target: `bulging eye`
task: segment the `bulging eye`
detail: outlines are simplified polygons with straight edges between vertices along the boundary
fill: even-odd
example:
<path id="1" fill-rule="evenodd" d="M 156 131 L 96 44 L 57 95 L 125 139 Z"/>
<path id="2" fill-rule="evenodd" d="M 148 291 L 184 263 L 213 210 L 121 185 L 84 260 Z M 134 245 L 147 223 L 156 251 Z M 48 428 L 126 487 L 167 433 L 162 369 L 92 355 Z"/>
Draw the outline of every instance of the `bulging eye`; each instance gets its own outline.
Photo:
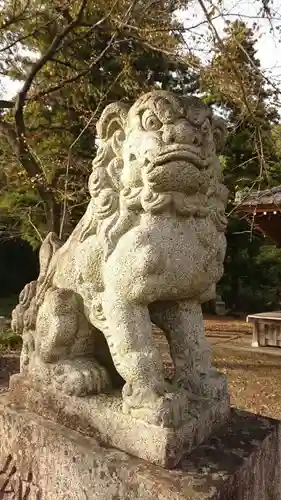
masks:
<path id="1" fill-rule="evenodd" d="M 161 122 L 155 114 L 150 110 L 147 110 L 143 113 L 142 118 L 142 126 L 145 130 L 150 131 L 156 131 L 161 129 L 162 128 L 162 124 Z"/>

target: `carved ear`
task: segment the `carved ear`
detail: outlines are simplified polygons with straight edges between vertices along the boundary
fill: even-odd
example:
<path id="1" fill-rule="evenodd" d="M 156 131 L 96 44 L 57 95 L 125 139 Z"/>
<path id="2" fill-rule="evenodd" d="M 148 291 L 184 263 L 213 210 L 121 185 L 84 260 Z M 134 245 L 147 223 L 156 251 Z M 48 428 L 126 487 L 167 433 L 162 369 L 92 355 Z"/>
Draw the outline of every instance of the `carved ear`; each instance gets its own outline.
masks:
<path id="1" fill-rule="evenodd" d="M 222 118 L 215 116 L 212 117 L 212 122 L 213 134 L 216 147 L 216 151 L 217 153 L 221 153 L 225 145 L 227 134 L 226 122 Z"/>
<path id="2" fill-rule="evenodd" d="M 111 144 L 114 151 L 117 155 L 120 149 L 125 138 L 125 129 L 127 117 L 129 106 L 121 102 L 117 102 L 108 105 L 104 110 L 97 124 L 97 132 L 100 139 L 105 142 L 112 140 Z"/>

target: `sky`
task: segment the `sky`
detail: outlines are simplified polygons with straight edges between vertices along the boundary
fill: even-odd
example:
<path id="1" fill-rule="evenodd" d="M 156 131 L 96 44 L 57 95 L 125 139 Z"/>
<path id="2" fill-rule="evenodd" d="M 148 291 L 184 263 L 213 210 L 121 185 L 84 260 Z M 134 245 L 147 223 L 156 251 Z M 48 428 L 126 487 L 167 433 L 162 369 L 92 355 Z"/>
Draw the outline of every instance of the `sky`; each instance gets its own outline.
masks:
<path id="1" fill-rule="evenodd" d="M 261 62 L 261 67 L 268 77 L 273 79 L 275 84 L 281 86 L 281 30 L 277 30 L 281 25 L 281 0 L 271 0 L 270 5 L 273 19 L 271 24 L 268 19 L 262 17 L 261 7 L 262 3 L 261 0 L 222 0 L 219 12 L 218 9 L 214 15 L 220 16 L 212 21 L 213 22 L 220 36 L 223 37 L 223 30 L 226 20 L 232 21 L 236 18 L 241 18 L 250 28 L 256 23 L 258 27 L 257 55 Z M 191 34 L 186 34 L 187 43 L 194 47 L 198 56 L 207 61 L 211 56 L 210 47 L 208 43 L 208 24 L 206 23 L 193 29 L 191 33 L 195 34 L 196 40 L 194 44 Z M 192 7 L 185 12 L 181 13 L 180 17 L 183 21 L 186 29 L 205 20 L 205 16 L 196 0 L 192 2 Z M 207 0 L 206 5 L 212 3 Z M 214 3 L 219 4 L 217 0 Z"/>
<path id="2" fill-rule="evenodd" d="M 272 81 L 277 85 L 281 87 L 281 28 L 278 32 L 278 27 L 281 27 L 281 0 L 270 0 L 270 6 L 273 18 L 272 26 L 267 18 L 262 18 L 261 7 L 261 0 L 221 0 L 220 12 L 217 11 L 218 18 L 213 21 L 216 28 L 221 36 L 223 36 L 223 28 L 227 19 L 231 21 L 238 17 L 244 20 L 250 27 L 256 22 L 259 27 L 257 47 L 257 54 L 261 62 L 261 68 Z M 185 36 L 188 45 L 193 48 L 199 57 L 206 61 L 211 57 L 210 47 L 208 43 L 208 25 L 205 23 L 193 29 L 190 34 L 188 31 Z M 188 11 L 180 13 L 179 18 L 184 21 L 184 26 L 188 28 L 205 20 L 204 14 L 198 4 L 197 0 L 193 0 Z M 8 99 L 13 97 L 19 89 L 19 84 L 8 79 L 2 78 L 0 82 L 0 97 Z M 212 3 L 208 0 L 206 0 L 206 5 Z M 216 4 L 220 3 L 216 0 Z"/>

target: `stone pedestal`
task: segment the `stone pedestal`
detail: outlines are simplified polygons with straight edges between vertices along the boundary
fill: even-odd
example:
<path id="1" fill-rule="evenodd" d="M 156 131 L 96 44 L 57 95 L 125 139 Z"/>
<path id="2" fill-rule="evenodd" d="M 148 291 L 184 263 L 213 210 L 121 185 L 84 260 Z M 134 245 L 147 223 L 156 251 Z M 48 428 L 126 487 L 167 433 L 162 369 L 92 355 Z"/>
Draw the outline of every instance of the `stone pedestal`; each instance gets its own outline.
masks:
<path id="1" fill-rule="evenodd" d="M 0 403 L 0 499 L 5 500 L 12 498 L 31 500 L 185 500 L 281 500 L 280 463 L 280 422 L 233 411 L 230 420 L 192 453 L 181 461 L 177 469 L 169 471 L 112 448 L 99 445 L 96 438 L 88 438 L 77 432 L 15 406 L 8 402 L 7 396 L 1 395 Z"/>
<path id="2" fill-rule="evenodd" d="M 96 439 L 100 445 L 112 446 L 152 463 L 168 468 L 174 468 L 185 453 L 189 453 L 212 434 L 218 427 L 224 424 L 229 417 L 230 410 L 225 377 L 214 371 L 213 383 L 214 395 L 213 400 L 197 400 L 191 401 L 186 412 L 186 418 L 178 428 L 167 428 L 151 424 L 133 417 L 122 412 L 122 399 L 119 391 L 109 395 L 103 394 L 92 397 L 75 397 L 56 391 L 52 388 L 44 389 L 29 378 L 20 374 L 12 376 L 10 381 L 9 402 L 18 405 L 22 408 L 48 418 Z"/>

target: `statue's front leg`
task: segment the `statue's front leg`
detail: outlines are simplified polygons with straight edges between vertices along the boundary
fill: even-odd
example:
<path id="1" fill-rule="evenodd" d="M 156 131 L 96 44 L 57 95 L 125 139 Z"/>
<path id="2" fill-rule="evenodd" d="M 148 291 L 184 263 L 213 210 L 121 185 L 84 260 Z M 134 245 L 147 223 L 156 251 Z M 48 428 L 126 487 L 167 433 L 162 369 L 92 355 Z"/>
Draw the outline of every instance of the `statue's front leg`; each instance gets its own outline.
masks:
<path id="1" fill-rule="evenodd" d="M 153 342 L 151 322 L 148 307 L 144 305 L 128 301 L 112 288 L 107 289 L 104 295 L 103 308 L 106 318 L 106 327 L 104 331 L 116 369 L 126 382 L 123 391 L 123 410 L 133 416 L 155 424 L 167 426 L 171 425 L 179 415 L 171 393 L 172 387 L 165 381 L 163 366 L 160 352 Z"/>
<path id="2" fill-rule="evenodd" d="M 182 301 L 180 302 L 171 302 L 159 303 L 151 308 L 151 314 L 153 322 L 163 330 L 168 340 L 171 354 L 175 369 L 174 381 L 176 385 L 181 386 L 195 394 L 201 394 L 206 392 L 211 368 L 211 357 L 210 348 L 205 336 L 203 319 L 201 307 L 198 303 Z"/>

